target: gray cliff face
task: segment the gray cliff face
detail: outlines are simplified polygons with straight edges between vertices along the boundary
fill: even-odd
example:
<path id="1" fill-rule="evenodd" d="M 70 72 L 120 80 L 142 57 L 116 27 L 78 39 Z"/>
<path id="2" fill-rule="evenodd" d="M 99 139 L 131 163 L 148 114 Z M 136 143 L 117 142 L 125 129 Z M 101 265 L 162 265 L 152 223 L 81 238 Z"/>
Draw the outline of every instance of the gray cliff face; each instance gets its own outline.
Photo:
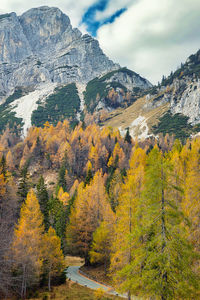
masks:
<path id="1" fill-rule="evenodd" d="M 44 6 L 37 8 L 31 9 L 18 18 L 15 13 L 0 16 L 0 101 L 5 100 L 8 95 L 12 94 L 15 88 L 19 86 L 26 87 L 36 87 L 44 82 L 51 83 L 65 84 L 73 82 L 80 82 L 85 83 L 97 76 L 115 69 L 119 69 L 119 65 L 115 64 L 110 60 L 106 56 L 101 50 L 97 41 L 88 35 L 82 35 L 80 31 L 72 28 L 69 18 L 57 8 L 51 8 Z"/>
<path id="2" fill-rule="evenodd" d="M 32 55 L 32 51 L 21 26 L 18 18 L 15 13 L 10 13 L 12 14 L 5 15 L 0 18 L 0 63 L 5 63 L 9 64 L 16 63 L 22 60 L 31 55 Z"/>
<path id="3" fill-rule="evenodd" d="M 146 101 L 145 108 L 150 110 L 161 106 L 169 102 L 169 109 L 172 114 L 176 114 L 178 113 L 188 117 L 188 122 L 194 125 L 200 123 L 200 79 L 188 76 L 182 79 L 176 77 L 171 84 L 166 87 L 162 87 L 158 90 L 158 94 L 154 95 L 146 95 Z M 154 101 L 148 101 L 152 99 Z"/>
<path id="4" fill-rule="evenodd" d="M 57 8 L 51 8 L 44 6 L 45 7 L 35 8 L 31 9 L 23 14 L 19 19 L 25 35 L 34 54 L 35 54 L 42 58 L 46 55 L 51 54 L 55 54 L 59 51 L 68 46 L 75 40 L 81 37 L 81 33 L 77 30 L 73 30 L 68 17 L 64 14 Z"/>
<path id="5" fill-rule="evenodd" d="M 188 80 L 187 85 L 185 82 L 177 81 L 174 84 L 174 90 L 172 96 L 170 100 L 170 108 L 172 113 L 180 113 L 184 115 L 189 117 L 189 121 L 193 124 L 196 124 L 200 122 L 200 81 L 199 79 L 195 80 L 194 79 L 192 80 Z M 184 84 L 184 88 L 185 87 L 181 95 L 177 93 Z"/>

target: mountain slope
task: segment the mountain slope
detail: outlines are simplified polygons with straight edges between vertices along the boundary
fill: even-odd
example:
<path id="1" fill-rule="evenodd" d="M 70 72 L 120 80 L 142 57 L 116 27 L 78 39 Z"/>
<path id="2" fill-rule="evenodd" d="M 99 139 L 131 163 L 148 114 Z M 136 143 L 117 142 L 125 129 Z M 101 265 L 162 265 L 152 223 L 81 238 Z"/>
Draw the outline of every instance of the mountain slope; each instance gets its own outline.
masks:
<path id="1" fill-rule="evenodd" d="M 86 107 L 89 112 L 94 112 L 95 109 L 98 110 L 105 108 L 108 110 L 112 110 L 118 107 L 127 107 L 132 103 L 140 96 L 144 94 L 146 90 L 152 87 L 151 83 L 147 80 L 143 78 L 138 74 L 126 68 L 120 68 L 97 78 L 95 78 L 87 84 L 85 94 L 84 92 L 85 103 Z"/>
<path id="2" fill-rule="evenodd" d="M 128 126 L 133 137 L 138 135 L 141 139 L 150 135 L 160 133 L 167 134 L 165 133 L 173 134 L 177 137 L 183 139 L 200 131 L 200 50 L 195 54 L 190 56 L 185 63 L 167 78 L 163 77 L 161 84 L 152 88 L 151 91 L 147 91 L 143 98 L 139 98 L 135 103 L 124 111 L 122 110 L 111 113 L 105 123 L 107 125 L 120 128 L 123 134 Z"/>
<path id="3" fill-rule="evenodd" d="M 0 107 L 0 113 L 3 118 L 0 124 L 0 132 L 8 125 L 12 127 L 14 123 L 24 127 L 24 135 L 32 120 L 34 125 L 41 125 L 41 121 L 51 121 L 55 116 L 55 108 L 59 106 L 57 102 L 60 94 L 60 90 L 65 88 L 68 84 L 76 83 L 76 87 L 86 86 L 88 82 L 100 76 L 110 73 L 108 77 L 112 78 L 111 86 L 114 81 L 116 87 L 121 87 L 132 91 L 132 86 L 143 89 L 152 85 L 133 71 L 122 71 L 118 73 L 118 79 L 114 78 L 116 70 L 120 69 L 120 66 L 111 61 L 102 51 L 97 40 L 88 35 L 84 35 L 76 28 L 71 28 L 70 19 L 57 8 L 53 7 L 42 6 L 42 7 L 30 9 L 19 17 L 14 13 L 4 15 L 0 15 L 0 102 L 5 104 Z M 84 101 L 86 101 L 86 107 L 89 108 L 88 103 L 92 100 L 88 98 L 87 88 L 86 91 L 87 97 L 83 95 L 84 88 L 78 88 L 78 99 L 76 88 L 72 88 L 70 96 L 65 94 L 63 102 L 66 108 L 63 112 L 58 108 L 56 120 L 61 120 L 70 116 L 72 123 L 80 119 L 80 114 L 84 107 Z M 52 93 L 51 102 L 55 102 L 55 105 L 51 105 L 52 115 L 49 106 L 49 98 Z M 36 111 L 37 118 L 32 117 L 33 110 Z M 39 113 L 45 115 L 48 109 L 48 115 L 39 117 Z M 110 88 L 106 86 L 106 94 Z M 110 78 L 106 78 L 107 85 Z M 17 91 L 21 90 L 21 97 Z M 72 98 L 76 99 L 73 105 Z M 67 112 L 67 104 L 70 108 Z M 10 122 L 12 116 L 13 121 Z"/>

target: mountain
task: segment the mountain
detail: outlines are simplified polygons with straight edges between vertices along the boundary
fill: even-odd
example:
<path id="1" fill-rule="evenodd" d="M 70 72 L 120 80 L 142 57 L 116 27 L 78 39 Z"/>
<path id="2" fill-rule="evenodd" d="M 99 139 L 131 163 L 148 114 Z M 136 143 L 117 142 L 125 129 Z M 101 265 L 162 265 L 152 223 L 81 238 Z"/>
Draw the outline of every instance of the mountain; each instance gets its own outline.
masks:
<path id="1" fill-rule="evenodd" d="M 83 35 L 77 28 L 72 28 L 69 17 L 57 8 L 52 7 L 42 6 L 42 7 L 30 9 L 19 17 L 14 13 L 0 15 L 0 104 L 0 131 L 4 130 L 7 125 L 17 130 L 23 127 L 24 136 L 28 128 L 33 124 L 38 125 L 42 125 L 47 121 L 55 123 L 60 120 L 67 118 L 73 123 L 80 119 L 85 103 L 85 96 L 87 108 L 90 102 L 93 102 L 92 111 L 97 107 L 96 103 L 96 94 L 94 100 L 94 92 L 97 86 L 97 95 L 99 87 L 103 87 L 105 96 L 113 86 L 115 90 L 121 98 L 121 87 L 126 92 L 128 91 L 133 92 L 134 87 L 142 90 L 152 86 L 148 81 L 137 74 L 113 62 L 104 54 L 99 45 L 98 41 L 87 34 Z M 102 104 L 106 99 L 101 99 Z"/>
<path id="2" fill-rule="evenodd" d="M 124 110 L 121 109 L 111 112 L 104 124 L 110 126 L 119 128 L 124 135 L 128 127 L 132 136 L 138 136 L 141 138 L 145 138 L 153 134 L 156 135 L 160 133 L 167 134 L 165 133 L 173 134 L 178 138 L 184 139 L 192 135 L 197 134 L 200 130 L 200 50 L 195 54 L 191 55 L 173 74 L 173 72 L 167 77 L 163 77 L 162 82 L 149 90 L 143 91 L 143 96 L 138 98 L 132 105 Z"/>
<path id="3" fill-rule="evenodd" d="M 183 139 L 199 132 L 200 114 L 200 50 L 195 54 L 190 56 L 185 63 L 167 77 L 163 77 L 162 82 L 156 86 L 152 86 L 150 82 L 134 72 L 111 61 L 102 51 L 97 40 L 86 34 L 84 35 L 76 28 L 72 28 L 69 17 L 57 8 L 44 6 L 31 9 L 19 16 L 14 13 L 0 15 L 0 133 L 8 126 L 16 132 L 25 136 L 30 125 L 43 126 L 47 121 L 52 124 L 68 119 L 73 126 L 85 117 L 86 113 L 97 116 L 95 120 L 102 125 L 107 125 L 119 128 L 123 135 L 129 126 L 131 136 L 143 138 L 161 133 L 173 134 L 177 137 Z"/>

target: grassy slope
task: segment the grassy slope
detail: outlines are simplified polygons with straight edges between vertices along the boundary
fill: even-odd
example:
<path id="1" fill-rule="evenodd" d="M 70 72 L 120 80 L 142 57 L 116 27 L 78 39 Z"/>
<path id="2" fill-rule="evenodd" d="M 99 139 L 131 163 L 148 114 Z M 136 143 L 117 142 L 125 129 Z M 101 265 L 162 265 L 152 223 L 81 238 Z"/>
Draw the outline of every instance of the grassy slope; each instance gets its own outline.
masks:
<path id="1" fill-rule="evenodd" d="M 61 285 L 57 287 L 54 287 L 51 293 L 50 293 L 46 291 L 40 291 L 38 295 L 38 297 L 30 298 L 32 300 L 54 299 L 65 300 L 94 300 L 99 298 L 95 297 L 95 292 L 92 290 L 74 283 L 70 282 L 66 282 L 66 284 Z M 100 300 L 105 300 L 112 299 L 119 300 L 123 298 L 106 295 Z"/>
<path id="2" fill-rule="evenodd" d="M 153 125 L 157 125 L 159 119 L 164 113 L 168 111 L 169 107 L 169 104 L 165 104 L 157 108 L 151 109 L 153 110 L 145 109 L 144 106 L 146 102 L 145 97 L 139 99 L 129 107 L 128 108 L 124 110 L 122 109 L 118 109 L 114 111 L 109 114 L 109 120 L 105 121 L 104 125 L 109 126 L 116 128 L 122 127 L 120 128 L 123 130 L 127 128 L 127 127 L 131 127 L 131 125 L 134 120 L 140 116 L 144 116 L 147 121 L 147 124 L 151 132 L 151 129 Z"/>

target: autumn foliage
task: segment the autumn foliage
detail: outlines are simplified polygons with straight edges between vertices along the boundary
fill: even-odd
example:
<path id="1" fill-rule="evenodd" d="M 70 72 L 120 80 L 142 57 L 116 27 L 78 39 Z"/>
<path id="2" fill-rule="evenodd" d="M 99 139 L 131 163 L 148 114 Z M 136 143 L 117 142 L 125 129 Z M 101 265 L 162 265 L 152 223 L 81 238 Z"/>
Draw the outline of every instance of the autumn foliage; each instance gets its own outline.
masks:
<path id="1" fill-rule="evenodd" d="M 189 139 L 184 145 L 169 135 L 138 141 L 131 138 L 128 131 L 124 138 L 119 131 L 111 128 L 101 128 L 94 124 L 90 124 L 88 116 L 88 125 L 80 123 L 74 129 L 70 128 L 68 121 L 59 122 L 55 127 L 47 122 L 43 128 L 31 127 L 24 141 L 7 130 L 0 138 L 0 236 L 2 242 L 0 246 L 0 257 L 2 264 L 0 280 L 0 295 L 16 293 L 24 297 L 32 290 L 40 285 L 47 285 L 50 291 L 55 279 L 60 278 L 65 267 L 64 254 L 77 255 L 85 258 L 86 264 L 104 265 L 104 270 L 113 280 L 113 284 L 121 293 L 126 292 L 130 300 L 132 295 L 143 297 L 158 297 L 155 299 L 199 299 L 199 290 L 200 212 L 200 138 Z M 116 94 L 111 90 L 109 97 L 114 103 Z"/>

